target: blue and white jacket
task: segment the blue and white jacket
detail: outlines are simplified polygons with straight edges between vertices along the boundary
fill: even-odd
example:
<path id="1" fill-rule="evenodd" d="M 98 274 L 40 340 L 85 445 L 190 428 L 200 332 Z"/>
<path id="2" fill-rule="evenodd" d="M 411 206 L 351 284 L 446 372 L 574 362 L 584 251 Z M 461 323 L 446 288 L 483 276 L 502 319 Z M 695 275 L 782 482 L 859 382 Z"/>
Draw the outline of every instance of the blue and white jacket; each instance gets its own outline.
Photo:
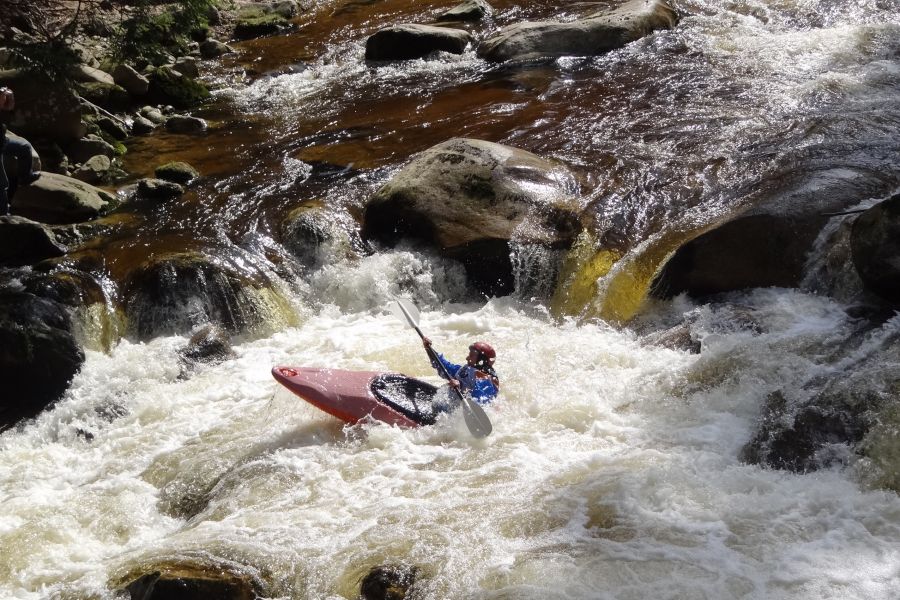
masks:
<path id="1" fill-rule="evenodd" d="M 436 361 L 434 357 L 441 362 L 451 376 L 460 382 L 460 390 L 464 393 L 469 393 L 472 399 L 479 404 L 483 405 L 490 404 L 497 395 L 499 391 L 492 381 L 490 375 L 471 367 L 466 364 L 460 365 L 448 361 L 441 353 L 433 352 L 432 365 L 443 379 L 447 379 L 445 372 Z"/>

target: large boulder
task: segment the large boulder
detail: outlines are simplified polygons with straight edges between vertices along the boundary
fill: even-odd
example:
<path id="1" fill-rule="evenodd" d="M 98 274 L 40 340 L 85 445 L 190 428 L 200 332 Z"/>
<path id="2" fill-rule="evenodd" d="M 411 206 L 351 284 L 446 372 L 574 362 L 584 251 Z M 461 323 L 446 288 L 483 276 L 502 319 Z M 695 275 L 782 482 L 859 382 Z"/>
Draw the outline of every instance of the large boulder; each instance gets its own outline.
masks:
<path id="1" fill-rule="evenodd" d="M 26 137 L 44 138 L 62 142 L 78 139 L 85 134 L 85 128 L 82 122 L 81 105 L 77 96 L 64 86 L 54 86 L 31 76 L 24 75 L 17 71 L 0 71 L 0 86 L 10 87 L 16 95 L 16 108 L 12 113 L 8 122 L 11 129 Z"/>
<path id="2" fill-rule="evenodd" d="M 464 30 L 417 24 L 399 24 L 380 30 L 366 40 L 365 59 L 376 61 L 403 60 L 421 58 L 437 50 L 455 54 L 461 54 L 472 40 L 471 35 Z"/>
<path id="3" fill-rule="evenodd" d="M 392 245 L 404 238 L 418 240 L 434 247 L 445 256 L 462 262 L 472 283 L 484 293 L 505 294 L 512 291 L 512 269 L 510 261 L 510 243 L 531 244 L 547 248 L 568 248 L 580 231 L 579 208 L 576 198 L 578 183 L 565 166 L 516 148 L 474 139 L 454 138 L 420 153 L 373 196 L 366 206 L 363 227 L 364 238 Z"/>
<path id="4" fill-rule="evenodd" d="M 261 597 L 262 582 L 246 574 L 230 573 L 226 568 L 188 564 L 177 565 L 172 564 L 163 566 L 158 570 L 138 576 L 124 586 L 120 594 L 133 600 L 184 600 L 204 598 L 222 600 L 255 600 Z"/>
<path id="5" fill-rule="evenodd" d="M 275 7 L 257 3 L 243 5 L 239 7 L 233 34 L 234 39 L 244 40 L 281 33 L 290 29 L 294 26 L 285 15 L 290 14 L 287 2 L 281 4 L 285 5 L 277 11 Z M 294 5 L 294 13 L 296 10 L 296 5 Z"/>
<path id="6" fill-rule="evenodd" d="M 896 194 L 862 213 L 855 220 L 852 226 L 850 239 L 852 259 L 857 272 L 867 288 L 891 302 L 900 303 L 900 194 Z"/>
<path id="7" fill-rule="evenodd" d="M 143 340 L 157 336 L 189 332 L 207 323 L 217 325 L 232 334 L 282 326 L 292 318 L 292 313 L 284 298 L 274 290 L 270 279 L 262 269 L 253 263 L 254 258 L 231 248 L 222 248 L 215 257 L 195 252 L 183 252 L 175 254 L 158 253 L 150 257 L 128 274 L 123 284 L 124 307 L 130 333 Z"/>
<path id="8" fill-rule="evenodd" d="M 210 93 L 206 86 L 197 80 L 187 77 L 170 67 L 162 66 L 150 72 L 148 78 L 150 83 L 147 98 L 151 102 L 158 104 L 169 104 L 178 108 L 189 108 L 210 98 Z"/>
<path id="9" fill-rule="evenodd" d="M 114 207 L 116 200 L 111 194 L 76 179 L 57 174 L 44 172 L 38 180 L 31 184 L 19 188 L 11 203 L 12 212 L 36 221 L 52 224 L 75 223 L 95 218 Z"/>
<path id="10" fill-rule="evenodd" d="M 590 15 L 586 18 L 570 22 L 524 22 L 507 26 L 481 43 L 478 48 L 478 55 L 487 60 L 498 62 L 508 60 L 568 56 L 594 56 L 620 48 L 657 30 L 674 28 L 678 21 L 678 16 L 666 0 L 631 0 L 620 7 L 610 11 L 601 11 Z"/>
<path id="11" fill-rule="evenodd" d="M 48 405 L 60 398 L 83 363 L 85 356 L 72 332 L 72 322 L 63 304 L 42 298 L 28 292 L 4 289 L 0 291 L 0 379 L 3 383 L 3 393 L 0 402 L 0 429 L 4 429 L 21 419 L 35 416 Z"/>
<path id="12" fill-rule="evenodd" d="M 7 266 L 15 266 L 33 264 L 47 258 L 54 258 L 66 254 L 66 247 L 58 242 L 53 232 L 46 226 L 23 217 L 13 216 L 0 216 L 0 265 Z"/>
<path id="13" fill-rule="evenodd" d="M 142 96 L 146 95 L 149 89 L 149 80 L 129 65 L 125 64 L 119 64 L 113 70 L 112 76 L 116 84 L 120 86 L 133 96 Z"/>

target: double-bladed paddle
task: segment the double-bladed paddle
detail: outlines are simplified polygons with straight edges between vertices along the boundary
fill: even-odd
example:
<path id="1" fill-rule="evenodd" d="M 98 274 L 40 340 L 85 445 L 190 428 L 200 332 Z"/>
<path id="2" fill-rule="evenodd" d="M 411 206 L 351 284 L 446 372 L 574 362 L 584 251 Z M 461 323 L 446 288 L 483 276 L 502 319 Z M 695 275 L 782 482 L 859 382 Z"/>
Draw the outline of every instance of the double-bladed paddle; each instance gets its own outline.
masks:
<path id="1" fill-rule="evenodd" d="M 469 398 L 457 388 L 452 387 L 461 400 L 465 422 L 471 434 L 478 439 L 488 436 L 492 430 L 492 424 L 481 406 Z M 419 319 L 419 311 L 410 301 L 398 298 L 392 302 L 391 311 L 398 316 L 402 316 L 424 341 L 425 337 L 418 325 Z M 426 349 L 433 361 L 438 364 L 448 379 L 455 379 L 438 358 L 436 353 L 429 345 Z"/>

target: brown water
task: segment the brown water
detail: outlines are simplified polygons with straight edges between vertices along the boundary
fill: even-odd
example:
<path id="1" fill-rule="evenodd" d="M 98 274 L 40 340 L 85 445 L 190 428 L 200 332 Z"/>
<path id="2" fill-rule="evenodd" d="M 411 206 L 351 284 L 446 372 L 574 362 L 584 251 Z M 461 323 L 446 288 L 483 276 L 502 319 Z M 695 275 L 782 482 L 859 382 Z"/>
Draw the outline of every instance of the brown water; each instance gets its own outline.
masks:
<path id="1" fill-rule="evenodd" d="M 455 2 L 323 2 L 298 18 L 295 33 L 236 44 L 238 53 L 208 67 L 206 78 L 219 90 L 215 102 L 194 112 L 210 121 L 209 132 L 196 137 L 159 132 L 130 142 L 125 167 L 137 176 L 150 175 L 155 165 L 184 159 L 205 176 L 183 199 L 165 206 L 135 207 L 132 224 L 102 244 L 114 280 L 150 254 L 239 243 L 248 235 L 264 234 L 278 241 L 285 214 L 309 200 L 321 201 L 336 213 L 356 215 L 367 197 L 413 154 L 456 135 L 508 144 L 565 162 L 580 176 L 587 221 L 593 222 L 590 249 L 573 268 L 586 285 L 562 281 L 565 310 L 619 319 L 634 314 L 653 276 L 675 248 L 742 207 L 780 195 L 805 193 L 837 170 L 857 173 L 865 193 L 897 186 L 898 144 L 895 133 L 898 122 L 896 79 L 884 65 L 897 68 L 896 15 L 885 2 L 882 12 L 836 3 L 675 1 L 682 20 L 676 30 L 659 33 L 606 56 L 496 65 L 480 61 L 471 54 L 389 64 L 366 64 L 362 57 L 365 38 L 380 27 L 397 22 L 429 22 Z M 524 19 L 567 20 L 615 3 L 528 3 L 496 2 L 494 17 L 483 23 L 465 25 L 479 40 L 506 23 Z M 623 280 L 596 285 L 622 257 Z M 605 295 L 631 298 L 619 307 L 607 307 Z"/>

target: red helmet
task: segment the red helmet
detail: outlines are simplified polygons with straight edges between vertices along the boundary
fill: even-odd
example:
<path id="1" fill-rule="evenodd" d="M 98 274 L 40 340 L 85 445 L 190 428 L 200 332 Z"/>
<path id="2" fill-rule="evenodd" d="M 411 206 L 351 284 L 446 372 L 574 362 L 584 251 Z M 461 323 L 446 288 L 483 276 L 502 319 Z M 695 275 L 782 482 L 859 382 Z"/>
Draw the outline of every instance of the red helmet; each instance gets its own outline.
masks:
<path id="1" fill-rule="evenodd" d="M 483 357 L 490 360 L 492 362 L 496 357 L 496 353 L 492 346 L 485 342 L 479 341 L 469 346 L 469 350 L 475 350 Z"/>

